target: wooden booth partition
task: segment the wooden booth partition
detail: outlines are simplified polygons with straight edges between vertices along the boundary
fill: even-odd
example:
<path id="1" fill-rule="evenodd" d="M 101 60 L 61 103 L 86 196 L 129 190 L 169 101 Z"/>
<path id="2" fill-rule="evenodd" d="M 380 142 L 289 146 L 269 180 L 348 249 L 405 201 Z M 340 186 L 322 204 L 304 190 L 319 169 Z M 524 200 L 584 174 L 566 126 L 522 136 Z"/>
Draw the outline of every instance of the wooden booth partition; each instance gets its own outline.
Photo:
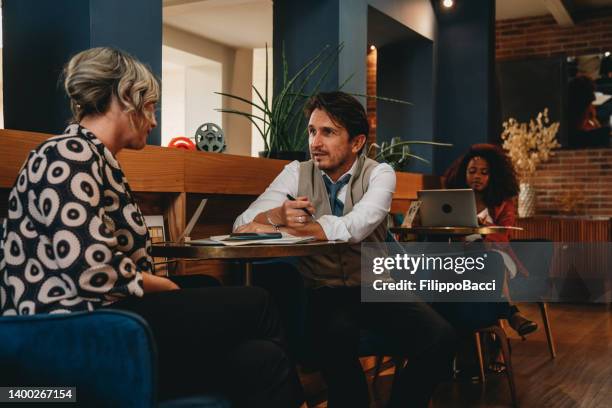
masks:
<path id="1" fill-rule="evenodd" d="M 203 197 L 208 199 L 204 212 L 190 235 L 192 239 L 203 238 L 212 235 L 229 233 L 235 219 L 270 183 L 288 162 L 287 161 L 191 151 L 154 146 L 146 146 L 142 151 L 124 150 L 117 156 L 144 215 L 163 215 L 166 227 L 166 240 L 175 240 L 181 235 Z M 17 173 L 30 151 L 52 135 L 38 133 L 0 129 L 0 218 L 6 217 L 8 194 L 16 178 Z M 419 189 L 440 187 L 440 177 L 398 172 L 396 191 L 390 212 L 401 213 L 406 211 Z M 170 266 L 170 274 L 210 273 L 231 282 L 234 268 L 231 264 L 214 261 L 189 261 Z"/>
<path id="2" fill-rule="evenodd" d="M 529 218 L 517 219 L 517 225 L 523 227 L 523 231 L 513 231 L 512 238 L 517 239 L 527 239 L 542 238 L 557 242 L 550 268 L 550 275 L 553 280 L 558 291 L 566 300 L 612 302 L 612 281 L 610 277 L 611 257 L 609 243 L 612 239 L 612 221 L 608 218 L 600 218 L 594 219 L 583 217 L 535 217 Z"/>

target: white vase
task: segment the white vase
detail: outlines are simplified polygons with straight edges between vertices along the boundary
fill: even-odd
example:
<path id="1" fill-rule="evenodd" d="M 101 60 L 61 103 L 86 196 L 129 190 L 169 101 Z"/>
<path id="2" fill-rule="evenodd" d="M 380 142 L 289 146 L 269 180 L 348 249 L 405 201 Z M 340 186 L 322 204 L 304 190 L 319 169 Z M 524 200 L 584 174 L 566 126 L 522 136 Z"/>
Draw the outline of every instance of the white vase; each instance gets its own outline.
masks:
<path id="1" fill-rule="evenodd" d="M 520 187 L 518 203 L 518 214 L 520 218 L 531 217 L 535 215 L 536 205 L 536 192 L 534 188 L 531 184 L 527 183 L 520 183 Z"/>

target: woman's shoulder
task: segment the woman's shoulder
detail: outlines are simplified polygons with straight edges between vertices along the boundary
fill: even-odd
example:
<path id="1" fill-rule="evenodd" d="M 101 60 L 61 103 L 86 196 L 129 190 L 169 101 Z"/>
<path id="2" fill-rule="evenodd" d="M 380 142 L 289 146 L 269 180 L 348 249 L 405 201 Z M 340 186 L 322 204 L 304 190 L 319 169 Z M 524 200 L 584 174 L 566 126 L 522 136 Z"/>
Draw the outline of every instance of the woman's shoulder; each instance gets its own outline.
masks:
<path id="1" fill-rule="evenodd" d="M 92 141 L 81 132 L 73 127 L 69 127 L 63 134 L 49 138 L 31 151 L 19 172 L 17 179 L 18 192 L 25 191 L 26 187 L 33 188 L 37 187 L 44 188 L 51 185 L 56 186 L 70 181 L 71 175 L 82 172 L 93 173 L 96 180 L 100 180 L 99 170 L 103 167 L 103 154 Z"/>
<path id="2" fill-rule="evenodd" d="M 495 222 L 499 223 L 500 219 L 509 217 L 513 218 L 516 213 L 516 199 L 513 197 L 504 200 L 498 205 L 492 208 L 492 212 L 491 215 Z"/>
<path id="3" fill-rule="evenodd" d="M 97 139 L 89 137 L 78 125 L 70 125 L 63 134 L 51 137 L 34 149 L 30 154 L 29 161 L 35 160 L 46 162 L 47 165 L 56 161 L 63 161 L 69 164 L 89 163 L 93 160 L 98 160 L 102 159 L 101 149 L 96 144 Z"/>

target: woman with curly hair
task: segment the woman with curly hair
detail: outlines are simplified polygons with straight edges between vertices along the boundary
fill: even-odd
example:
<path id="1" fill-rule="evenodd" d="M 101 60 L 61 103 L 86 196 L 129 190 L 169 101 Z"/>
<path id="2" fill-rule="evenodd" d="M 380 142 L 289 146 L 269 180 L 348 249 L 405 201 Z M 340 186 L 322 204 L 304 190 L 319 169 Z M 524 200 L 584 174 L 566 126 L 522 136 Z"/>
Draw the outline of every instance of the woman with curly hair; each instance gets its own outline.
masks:
<path id="1" fill-rule="evenodd" d="M 516 174 L 511 162 L 500 147 L 492 144 L 474 144 L 467 153 L 455 161 L 445 174 L 445 187 L 450 189 L 469 188 L 474 189 L 479 222 L 484 225 L 509 226 L 514 226 L 516 217 L 516 200 L 519 190 Z M 501 318 L 507 318 L 512 328 L 522 336 L 534 332 L 538 327 L 536 323 L 527 319 L 521 314 L 516 306 L 508 304 L 508 313 L 502 313 Z M 518 273 L 527 276 L 527 271 L 510 248 L 505 247 L 503 255 L 508 275 L 512 278 Z M 487 235 L 482 239 L 486 242 L 509 242 L 509 230 L 503 232 Z"/>

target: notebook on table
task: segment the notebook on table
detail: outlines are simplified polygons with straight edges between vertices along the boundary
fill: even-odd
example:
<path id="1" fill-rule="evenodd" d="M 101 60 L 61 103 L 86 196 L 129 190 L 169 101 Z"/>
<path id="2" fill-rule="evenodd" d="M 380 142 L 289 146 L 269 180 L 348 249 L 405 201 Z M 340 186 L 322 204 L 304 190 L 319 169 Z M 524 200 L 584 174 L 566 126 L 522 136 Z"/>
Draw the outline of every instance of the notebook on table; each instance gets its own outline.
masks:
<path id="1" fill-rule="evenodd" d="M 281 238 L 259 239 L 250 239 L 232 240 L 230 235 L 225 235 L 211 236 L 210 238 L 201 240 L 193 240 L 189 242 L 191 244 L 202 245 L 213 245 L 211 244 L 230 246 L 255 245 L 279 245 L 296 244 L 310 242 L 315 240 L 315 237 L 311 236 L 294 236 L 283 232 Z"/>

